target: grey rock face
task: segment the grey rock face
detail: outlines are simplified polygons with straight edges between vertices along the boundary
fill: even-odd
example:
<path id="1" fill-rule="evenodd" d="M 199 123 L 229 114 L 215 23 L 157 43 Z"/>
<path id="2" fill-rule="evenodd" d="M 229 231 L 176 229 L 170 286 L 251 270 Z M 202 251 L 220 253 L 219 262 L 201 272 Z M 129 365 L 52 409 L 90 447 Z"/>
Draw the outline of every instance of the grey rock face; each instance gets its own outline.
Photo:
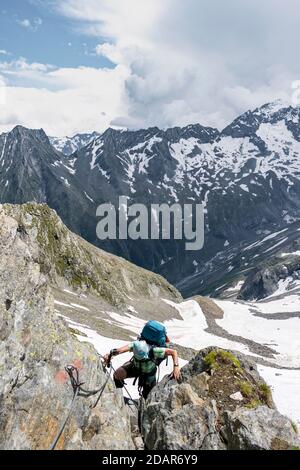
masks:
<path id="1" fill-rule="evenodd" d="M 264 263 L 261 263 L 254 272 L 247 277 L 238 297 L 244 300 L 259 300 L 267 297 L 275 293 L 279 286 L 279 281 L 287 281 L 286 291 L 293 287 L 294 281 L 298 281 L 300 278 L 300 251 L 298 251 L 300 244 L 300 239 L 286 250 L 281 248 L 277 255 L 272 257 Z M 281 252 L 287 251 L 287 253 L 283 253 Z"/>
<path id="2" fill-rule="evenodd" d="M 216 425 L 218 420 L 218 413 L 212 402 L 210 405 L 204 401 L 193 389 L 190 384 L 185 383 L 173 386 L 165 382 L 161 385 L 159 385 L 148 400 L 143 417 L 143 426 L 142 430 L 144 437 L 146 448 L 150 450 L 184 450 L 217 449 L 225 449 L 216 429 Z"/>
<path id="3" fill-rule="evenodd" d="M 211 347 L 200 351 L 194 359 L 182 369 L 182 376 L 179 382 L 166 378 L 153 389 L 144 407 L 142 431 L 147 449 L 152 450 L 166 449 L 175 450 L 192 450 L 261 449 L 289 449 L 299 446 L 299 437 L 293 425 L 289 419 L 283 416 L 275 409 L 269 389 L 258 374 L 255 364 L 243 355 Z M 242 395 L 242 401 L 237 402 L 232 395 Z"/>
<path id="4" fill-rule="evenodd" d="M 0 213 L 0 340 L 0 449 L 47 449 L 56 435 L 69 409 L 73 393 L 69 380 L 63 368 L 68 364 L 74 364 L 80 371 L 80 377 L 86 389 L 93 390 L 103 384 L 106 378 L 94 349 L 88 345 L 79 343 L 55 313 L 53 299 L 47 283 L 47 278 L 41 271 L 39 262 L 37 245 L 28 246 L 26 233 L 21 230 L 17 220 L 7 215 L 1 206 Z M 91 410 L 90 405 L 94 403 L 95 398 L 78 397 L 71 417 L 63 435 L 58 443 L 57 449 L 134 449 L 131 437 L 129 418 L 121 396 L 110 380 L 97 408 Z"/>
<path id="5" fill-rule="evenodd" d="M 0 203 L 21 204 L 27 202 L 47 203 L 50 207 L 58 212 L 70 229 L 85 236 L 88 230 L 95 230 L 95 226 L 89 226 L 89 221 L 85 221 L 84 226 L 80 228 L 80 220 L 83 214 L 90 211 L 91 202 L 87 199 L 80 181 L 74 182 L 73 172 L 66 157 L 52 147 L 48 138 L 43 130 L 30 130 L 18 125 L 10 133 L 0 136 Z"/>
<path id="6" fill-rule="evenodd" d="M 209 262 L 198 266 L 198 274 L 184 278 L 177 286 L 183 292 L 192 294 L 199 284 L 203 284 L 203 293 L 216 298 L 221 297 L 237 297 L 245 300 L 262 299 L 272 294 L 278 289 L 280 281 L 289 278 L 290 287 L 293 288 L 293 282 L 299 278 L 300 228 L 300 222 L 295 222 L 282 230 L 273 232 L 267 231 L 252 243 L 242 240 L 238 244 L 227 247 L 225 251 L 217 253 Z M 239 282 L 239 287 L 230 292 L 229 288 L 236 287 Z"/>
<path id="7" fill-rule="evenodd" d="M 152 299 L 167 298 L 171 300 L 180 300 L 181 296 L 166 280 L 155 274 L 135 266 L 125 260 L 98 249 L 68 230 L 56 213 L 46 205 L 30 203 L 22 205 L 2 205 L 3 225 L 7 217 L 13 219 L 17 225 L 17 232 L 26 245 L 26 250 L 34 256 L 42 273 L 46 275 L 51 285 L 59 285 L 65 283 L 75 289 L 93 292 L 111 305 L 124 306 L 129 296 L 137 298 Z"/>
<path id="8" fill-rule="evenodd" d="M 227 447 L 230 450 L 286 450 L 299 446 L 299 437 L 295 432 L 291 423 L 288 419 L 280 414 L 277 410 L 271 409 L 265 406 L 260 406 L 256 410 L 238 409 L 233 412 L 228 412 L 224 413 L 225 425 L 223 432 L 226 437 L 228 442 Z"/>

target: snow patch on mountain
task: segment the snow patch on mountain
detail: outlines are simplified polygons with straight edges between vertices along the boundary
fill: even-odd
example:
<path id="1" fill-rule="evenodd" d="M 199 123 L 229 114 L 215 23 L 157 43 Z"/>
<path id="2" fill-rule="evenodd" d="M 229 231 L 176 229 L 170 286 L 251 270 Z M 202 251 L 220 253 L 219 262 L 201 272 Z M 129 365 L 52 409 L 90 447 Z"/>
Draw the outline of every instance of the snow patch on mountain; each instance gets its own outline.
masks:
<path id="1" fill-rule="evenodd" d="M 94 202 L 94 201 L 84 190 L 84 193 L 87 199 L 91 201 L 93 204 Z"/>
<path id="2" fill-rule="evenodd" d="M 66 186 L 69 187 L 70 187 L 70 183 L 69 182 L 66 178 L 62 177 L 61 178 L 61 179 Z"/>
<path id="3" fill-rule="evenodd" d="M 224 319 L 216 320 L 217 324 L 223 328 L 228 332 L 254 341 L 260 344 L 265 344 L 269 345 L 279 353 L 274 362 L 282 367 L 300 367 L 300 339 L 299 334 L 300 318 L 294 317 L 282 319 L 269 319 L 259 315 L 265 313 L 267 308 L 269 314 L 284 312 L 291 312 L 296 306 L 293 298 L 288 297 L 284 299 L 275 300 L 269 303 L 244 304 L 236 302 L 216 300 L 216 304 L 224 311 Z"/>
<path id="4" fill-rule="evenodd" d="M 0 160 L 0 161 L 2 160 L 5 153 L 6 144 L 7 140 L 7 135 L 4 136 L 4 141 L 1 153 Z"/>
<path id="5" fill-rule="evenodd" d="M 91 143 L 96 137 L 100 136 L 100 134 L 96 132 L 88 134 L 77 134 L 72 137 L 50 137 L 49 139 L 52 146 L 58 151 L 62 153 L 67 156 L 69 156 Z"/>
<path id="6" fill-rule="evenodd" d="M 162 142 L 161 138 L 156 136 L 152 136 L 148 141 L 142 142 L 134 146 L 118 155 L 117 156 L 122 163 L 126 173 L 127 177 L 127 182 L 130 187 L 132 193 L 137 192 L 134 188 L 135 178 L 135 174 L 143 174 L 147 175 L 147 171 L 149 164 L 150 160 L 154 158 L 156 154 L 152 150 L 154 145 Z"/>
<path id="7" fill-rule="evenodd" d="M 300 288 L 300 279 L 299 281 L 292 279 L 294 278 L 290 276 L 285 279 L 280 279 L 278 283 L 278 289 L 271 295 L 265 298 L 265 300 L 269 300 L 269 299 L 280 296 L 284 294 L 290 293 L 294 291 L 298 291 Z M 300 305 L 299 308 L 300 310 Z"/>
<path id="8" fill-rule="evenodd" d="M 288 253 L 281 253 L 280 255 L 281 257 L 294 256 L 300 256 L 300 251 L 298 250 L 296 251 L 295 251 Z"/>
<path id="9" fill-rule="evenodd" d="M 274 245 L 270 247 L 266 250 L 265 249 L 264 253 L 268 253 L 268 252 L 272 251 L 282 244 L 288 240 L 288 237 L 287 237 L 285 238 L 284 238 Z"/>
<path id="10" fill-rule="evenodd" d="M 287 228 L 280 231 L 272 233 L 268 235 L 261 240 L 250 245 L 243 249 L 243 251 L 247 251 L 257 247 L 272 239 L 277 237 L 279 235 L 286 232 L 288 230 Z"/>
<path id="11" fill-rule="evenodd" d="M 96 166 L 96 161 L 101 154 L 102 153 L 101 150 L 102 149 L 104 144 L 103 141 L 99 140 L 94 140 L 92 144 L 91 151 L 91 156 L 90 169 L 93 170 Z"/>
<path id="12" fill-rule="evenodd" d="M 300 402 L 299 398 L 300 384 L 300 370 L 277 369 L 260 365 L 258 367 L 258 371 L 271 388 L 274 401 L 279 411 L 283 414 L 287 416 L 296 423 L 299 428 L 300 424 Z"/>
<path id="13" fill-rule="evenodd" d="M 194 138 L 190 138 L 188 139 L 180 139 L 179 143 L 174 143 L 169 145 L 171 155 L 178 163 L 180 167 L 185 168 L 187 172 L 194 166 L 189 165 L 189 161 L 187 157 L 193 152 L 195 148 L 200 148 L 198 139 Z"/>

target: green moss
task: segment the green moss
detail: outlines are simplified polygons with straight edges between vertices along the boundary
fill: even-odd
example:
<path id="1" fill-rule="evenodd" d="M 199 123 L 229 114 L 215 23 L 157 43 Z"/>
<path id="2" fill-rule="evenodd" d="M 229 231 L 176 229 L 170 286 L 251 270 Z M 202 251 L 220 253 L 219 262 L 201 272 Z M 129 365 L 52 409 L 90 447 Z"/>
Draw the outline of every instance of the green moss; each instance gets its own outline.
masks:
<path id="1" fill-rule="evenodd" d="M 252 399 L 251 401 L 246 404 L 246 407 L 250 409 L 254 409 L 262 405 L 262 402 L 260 400 L 256 399 Z"/>
<path id="2" fill-rule="evenodd" d="M 243 396 L 246 397 L 251 397 L 251 394 L 252 396 L 254 390 L 252 385 L 249 382 L 245 381 L 240 381 L 239 384 L 240 390 Z"/>
<path id="3" fill-rule="evenodd" d="M 260 405 L 266 405 L 272 407 L 272 396 L 270 388 L 267 384 L 263 383 L 257 383 L 250 380 L 250 379 L 245 372 L 246 371 L 242 371 L 244 376 L 245 380 L 241 381 L 241 380 L 237 382 L 237 386 L 239 387 L 241 392 L 243 396 L 247 401 L 246 406 L 249 408 L 255 408 Z"/>
<path id="4" fill-rule="evenodd" d="M 215 369 L 219 367 L 221 363 L 226 364 L 230 364 L 239 369 L 241 368 L 240 362 L 238 360 L 233 354 L 228 351 L 218 350 L 214 350 L 216 351 L 212 351 L 205 356 L 204 360 L 207 366 L 211 369 Z"/>
<path id="5" fill-rule="evenodd" d="M 270 387 L 266 384 L 265 383 L 261 383 L 259 386 L 259 392 L 261 397 L 264 402 L 268 404 L 272 399 L 272 395 Z"/>
<path id="6" fill-rule="evenodd" d="M 85 333 L 81 332 L 78 330 L 74 328 L 69 326 L 69 330 L 70 330 L 72 336 L 77 338 L 78 335 L 87 337 L 87 335 Z"/>
<path id="7" fill-rule="evenodd" d="M 215 351 L 211 351 L 211 352 L 207 354 L 204 358 L 204 361 L 207 366 L 211 369 L 212 369 L 216 368 L 217 364 L 216 357 L 217 359 L 217 352 Z"/>
<path id="8" fill-rule="evenodd" d="M 292 450 L 298 450 L 299 452 L 300 448 L 296 446 L 295 446 L 290 449 Z"/>

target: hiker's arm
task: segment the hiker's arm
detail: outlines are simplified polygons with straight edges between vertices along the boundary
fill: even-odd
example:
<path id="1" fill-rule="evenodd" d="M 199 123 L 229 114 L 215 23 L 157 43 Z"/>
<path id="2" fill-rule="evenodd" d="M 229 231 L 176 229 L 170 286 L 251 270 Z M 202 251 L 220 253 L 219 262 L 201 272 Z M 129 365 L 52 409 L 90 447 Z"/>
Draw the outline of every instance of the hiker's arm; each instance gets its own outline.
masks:
<path id="1" fill-rule="evenodd" d="M 165 353 L 167 357 L 168 356 L 172 356 L 173 364 L 173 375 L 176 380 L 180 377 L 180 369 L 178 361 L 178 354 L 176 350 L 167 348 Z"/>
<path id="2" fill-rule="evenodd" d="M 116 356 L 120 354 L 122 354 L 130 351 L 130 344 L 128 344 L 124 346 L 117 349 L 112 349 L 108 355 L 107 353 L 104 357 L 104 360 L 106 364 L 108 363 L 111 357 Z"/>
<path id="3" fill-rule="evenodd" d="M 124 346 L 117 349 L 113 349 L 111 352 L 113 351 L 115 353 L 112 355 L 117 355 L 125 353 L 130 351 L 130 344 L 128 344 Z"/>

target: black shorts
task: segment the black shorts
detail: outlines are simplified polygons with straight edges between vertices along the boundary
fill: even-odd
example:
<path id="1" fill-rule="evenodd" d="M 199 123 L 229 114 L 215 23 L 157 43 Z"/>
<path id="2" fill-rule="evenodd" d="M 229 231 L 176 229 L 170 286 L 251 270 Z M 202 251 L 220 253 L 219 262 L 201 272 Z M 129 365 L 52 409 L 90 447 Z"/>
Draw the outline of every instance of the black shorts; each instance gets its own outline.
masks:
<path id="1" fill-rule="evenodd" d="M 138 368 L 135 367 L 133 361 L 130 361 L 121 366 L 126 372 L 126 377 L 129 378 L 134 378 L 138 377 L 143 376 L 144 382 L 145 384 L 149 384 L 155 382 L 156 382 L 156 377 L 157 367 L 155 367 L 151 373 L 152 374 L 143 375 Z"/>

